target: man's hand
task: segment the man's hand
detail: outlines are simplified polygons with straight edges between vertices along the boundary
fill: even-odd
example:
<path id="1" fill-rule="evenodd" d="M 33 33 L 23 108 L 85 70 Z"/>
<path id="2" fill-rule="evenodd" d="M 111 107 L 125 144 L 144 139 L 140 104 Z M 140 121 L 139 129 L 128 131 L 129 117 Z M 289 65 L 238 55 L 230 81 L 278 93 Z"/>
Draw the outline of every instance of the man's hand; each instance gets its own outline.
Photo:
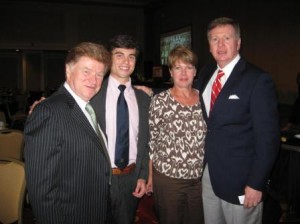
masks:
<path id="1" fill-rule="evenodd" d="M 42 102 L 42 101 L 46 99 L 45 97 L 41 97 L 41 98 L 33 103 L 30 107 L 28 114 L 30 115 L 35 107 L 37 105 Z"/>
<path id="2" fill-rule="evenodd" d="M 135 85 L 134 87 L 138 89 L 143 91 L 151 97 L 153 96 L 153 92 L 152 88 L 145 86 Z"/>
<path id="3" fill-rule="evenodd" d="M 262 199 L 262 192 L 260 191 L 258 191 L 248 186 L 246 186 L 245 191 L 244 208 L 249 208 L 257 206 L 261 201 Z"/>
<path id="4" fill-rule="evenodd" d="M 138 179 L 136 187 L 134 193 L 133 191 L 133 196 L 138 197 L 136 198 L 140 198 L 145 194 L 146 190 L 146 181 L 143 179 Z"/>

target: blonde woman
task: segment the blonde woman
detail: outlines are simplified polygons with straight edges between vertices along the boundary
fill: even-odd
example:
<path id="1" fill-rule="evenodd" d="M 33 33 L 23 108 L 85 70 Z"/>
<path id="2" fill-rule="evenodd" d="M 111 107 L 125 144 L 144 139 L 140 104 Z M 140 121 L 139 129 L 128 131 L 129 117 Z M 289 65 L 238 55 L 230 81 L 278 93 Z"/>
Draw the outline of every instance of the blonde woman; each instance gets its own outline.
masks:
<path id="1" fill-rule="evenodd" d="M 203 117 L 199 99 L 199 91 L 191 87 L 196 73 L 197 56 L 189 49 L 182 46 L 177 46 L 171 51 L 168 57 L 168 64 L 170 73 L 174 83 L 173 87 L 154 96 L 150 106 L 149 118 L 150 138 L 150 172 L 147 187 L 150 192 L 153 186 L 155 205 L 160 223 L 164 224 L 175 223 L 198 224 L 203 222 L 203 218 L 201 190 L 201 184 L 200 179 L 202 174 L 204 151 L 204 142 L 206 131 L 206 125 Z"/>

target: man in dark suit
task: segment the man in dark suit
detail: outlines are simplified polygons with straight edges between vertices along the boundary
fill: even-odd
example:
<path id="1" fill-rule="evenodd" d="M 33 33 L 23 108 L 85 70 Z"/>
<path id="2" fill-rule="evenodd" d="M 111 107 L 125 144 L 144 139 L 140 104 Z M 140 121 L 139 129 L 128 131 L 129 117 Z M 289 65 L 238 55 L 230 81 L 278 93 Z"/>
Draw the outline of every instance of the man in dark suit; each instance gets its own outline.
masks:
<path id="1" fill-rule="evenodd" d="M 150 97 L 142 91 L 137 89 L 132 86 L 130 77 L 134 70 L 138 53 L 138 46 L 135 40 L 131 36 L 125 35 L 117 35 L 110 40 L 110 50 L 112 54 L 112 65 L 110 74 L 104 82 L 100 92 L 90 101 L 95 109 L 101 128 L 106 132 L 108 143 L 108 151 L 113 170 L 111 191 L 112 219 L 114 224 L 130 224 L 134 223 L 138 200 L 145 194 L 146 188 L 145 184 L 148 176 L 148 163 L 149 159 L 148 148 L 149 133 L 148 126 L 148 114 L 150 101 Z M 119 85 L 125 85 L 124 95 L 128 106 L 129 116 L 129 160 L 126 168 L 119 168 L 115 161 L 116 154 L 117 122 L 117 102 L 120 94 Z"/>
<path id="2" fill-rule="evenodd" d="M 55 94 L 39 104 L 28 118 L 25 128 L 25 164 L 26 178 L 30 201 L 37 223 L 62 224 L 86 224 L 105 223 L 109 222 L 110 202 L 110 195 L 109 191 L 111 179 L 111 166 L 106 147 L 105 138 L 96 122 L 86 109 L 90 99 L 99 91 L 103 78 L 110 66 L 111 58 L 110 54 L 103 46 L 91 43 L 81 43 L 69 51 L 66 60 L 66 81 Z"/>
<path id="3" fill-rule="evenodd" d="M 207 124 L 207 131 L 205 151 L 205 168 L 202 181 L 203 185 L 203 199 L 205 218 L 205 224 L 219 224 L 223 223 L 234 224 L 261 223 L 262 213 L 262 196 L 268 181 L 268 178 L 279 149 L 279 125 L 277 107 L 277 100 L 275 94 L 274 85 L 270 76 L 260 69 L 252 65 L 239 55 L 239 50 L 241 45 L 240 30 L 238 23 L 229 18 L 219 18 L 214 20 L 209 24 L 207 33 L 210 51 L 216 62 L 203 68 L 199 75 L 199 88 L 201 95 L 202 104 Z M 221 90 L 218 96 L 218 89 Z M 219 83 L 214 86 L 214 82 Z"/>

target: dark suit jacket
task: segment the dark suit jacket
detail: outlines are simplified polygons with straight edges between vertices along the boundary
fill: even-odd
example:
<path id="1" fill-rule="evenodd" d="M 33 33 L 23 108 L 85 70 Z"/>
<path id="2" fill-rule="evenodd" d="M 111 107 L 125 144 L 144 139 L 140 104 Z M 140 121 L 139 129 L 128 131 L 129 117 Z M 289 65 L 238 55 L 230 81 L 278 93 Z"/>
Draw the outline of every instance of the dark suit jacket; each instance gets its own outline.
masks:
<path id="1" fill-rule="evenodd" d="M 278 152 L 279 146 L 279 125 L 277 105 L 273 81 L 270 76 L 258 68 L 248 63 L 242 57 L 236 65 L 220 93 L 209 116 L 207 116 L 202 96 L 201 98 L 203 110 L 207 124 L 207 131 L 205 151 L 205 162 L 208 164 L 212 186 L 216 195 L 222 199 L 231 203 L 239 204 L 238 195 L 244 195 L 244 188 L 247 185 L 257 190 L 263 191 L 267 183 L 269 175 Z M 200 71 L 198 85 L 201 94 L 204 90 L 207 84 L 217 67 L 215 63 L 205 67 Z"/>
<path id="2" fill-rule="evenodd" d="M 107 150 L 101 144 L 98 137 L 83 112 L 68 91 L 62 86 L 54 95 L 45 100 L 36 107 L 32 114 L 28 119 L 25 128 L 25 161 L 26 177 L 29 195 L 29 199 L 38 223 L 64 224 L 101 223 L 106 223 L 106 216 L 108 211 L 110 163 L 103 150 Z"/>
<path id="3" fill-rule="evenodd" d="M 138 151 L 137 155 L 135 172 L 136 180 L 141 178 L 147 180 L 148 176 L 149 151 L 148 143 L 149 141 L 149 130 L 148 126 L 149 118 L 148 120 L 149 114 L 150 97 L 142 91 L 134 88 L 135 93 L 137 100 L 138 107 L 139 113 L 139 122 L 138 139 L 138 143 L 137 147 Z M 91 103 L 96 112 L 97 118 L 101 127 L 105 131 L 106 129 L 106 124 L 105 120 L 106 112 L 105 106 L 106 104 L 106 98 L 108 82 L 108 78 L 106 78 L 103 83 L 101 89 L 97 95 L 95 95 L 91 101 Z"/>

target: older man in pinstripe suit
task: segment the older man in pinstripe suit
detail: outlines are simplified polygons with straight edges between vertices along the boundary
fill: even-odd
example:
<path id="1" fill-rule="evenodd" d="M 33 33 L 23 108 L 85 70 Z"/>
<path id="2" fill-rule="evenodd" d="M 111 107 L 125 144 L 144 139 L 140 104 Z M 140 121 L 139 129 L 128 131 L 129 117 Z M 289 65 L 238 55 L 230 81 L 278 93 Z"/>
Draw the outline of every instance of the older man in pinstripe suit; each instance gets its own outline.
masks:
<path id="1" fill-rule="evenodd" d="M 25 168 L 30 202 L 38 223 L 65 224 L 109 223 L 110 199 L 111 166 L 106 147 L 106 142 L 103 133 L 94 126 L 91 116 L 85 109 L 89 101 L 100 89 L 104 75 L 110 66 L 111 60 L 110 54 L 103 46 L 91 43 L 81 43 L 70 51 L 66 60 L 66 81 L 56 93 L 38 105 L 29 117 L 25 127 Z"/>

